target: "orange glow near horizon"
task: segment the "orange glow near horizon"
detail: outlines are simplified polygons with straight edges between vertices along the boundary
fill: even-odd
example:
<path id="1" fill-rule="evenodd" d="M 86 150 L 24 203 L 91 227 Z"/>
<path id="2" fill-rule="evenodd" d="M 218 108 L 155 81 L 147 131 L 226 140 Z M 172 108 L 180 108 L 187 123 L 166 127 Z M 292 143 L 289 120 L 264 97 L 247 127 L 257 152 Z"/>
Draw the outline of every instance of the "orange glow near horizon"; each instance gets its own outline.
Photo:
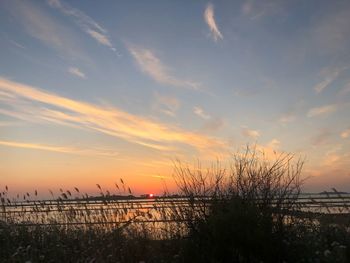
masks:
<path id="1" fill-rule="evenodd" d="M 309 178 L 305 183 L 305 191 L 321 191 L 336 188 L 342 191 L 350 191 L 350 122 L 350 44 L 350 4 L 338 5 L 329 0 L 315 7 L 282 2 L 275 5 L 262 1 L 225 1 L 211 4 L 195 1 L 188 5 L 156 1 L 140 6 L 128 3 L 84 1 L 29 1 L 0 1 L 0 192 L 7 184 L 13 193 L 37 190 L 45 196 L 51 190 L 78 188 L 87 193 L 98 194 L 97 183 L 106 191 L 119 193 L 114 184 L 122 178 L 135 195 L 150 193 L 158 195 L 166 191 L 177 192 L 173 177 L 175 160 L 191 165 L 201 163 L 204 170 L 218 160 L 229 170 L 232 154 L 249 145 L 266 154 L 266 159 L 271 160 L 276 153 L 286 152 L 305 159 L 303 176 Z M 175 12 L 168 13 L 170 6 Z"/>

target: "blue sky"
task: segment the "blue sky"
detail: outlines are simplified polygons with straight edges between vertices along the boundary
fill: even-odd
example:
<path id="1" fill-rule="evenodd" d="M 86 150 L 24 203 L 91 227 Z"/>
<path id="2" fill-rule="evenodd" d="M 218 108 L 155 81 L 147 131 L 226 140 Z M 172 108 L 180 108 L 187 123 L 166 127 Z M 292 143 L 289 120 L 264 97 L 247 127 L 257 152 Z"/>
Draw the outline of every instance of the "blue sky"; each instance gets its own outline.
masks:
<path id="1" fill-rule="evenodd" d="M 55 186 L 92 185 L 96 182 L 112 184 L 115 179 L 124 176 L 140 192 L 147 188 L 157 192 L 162 185 L 160 178 L 171 178 L 172 160 L 177 158 L 191 162 L 197 158 L 205 161 L 228 158 L 230 153 L 249 143 L 268 153 L 275 151 L 292 152 L 307 158 L 303 173 L 309 178 L 305 188 L 316 191 L 336 187 L 342 191 L 350 188 L 350 117 L 350 3 L 346 1 L 103 1 L 75 1 L 49 0 L 45 1 L 1 1 L 0 6 L 0 161 L 1 182 L 11 185 L 20 191 L 36 187 L 49 188 Z"/>

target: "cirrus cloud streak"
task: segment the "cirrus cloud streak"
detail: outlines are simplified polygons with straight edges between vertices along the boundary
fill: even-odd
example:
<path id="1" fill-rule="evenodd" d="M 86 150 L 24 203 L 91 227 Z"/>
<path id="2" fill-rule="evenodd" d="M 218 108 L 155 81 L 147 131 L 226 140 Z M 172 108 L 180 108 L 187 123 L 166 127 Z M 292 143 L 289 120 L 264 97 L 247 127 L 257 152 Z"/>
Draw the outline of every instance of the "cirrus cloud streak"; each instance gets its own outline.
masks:
<path id="1" fill-rule="evenodd" d="M 1 113 L 27 120 L 41 121 L 81 128 L 106 134 L 137 144 L 163 151 L 171 151 L 175 150 L 177 144 L 183 144 L 188 145 L 197 150 L 221 149 L 225 148 L 224 143 L 218 139 L 214 138 L 198 133 L 183 130 L 178 127 L 168 125 L 142 117 L 131 114 L 114 107 L 105 107 L 85 102 L 77 101 L 48 92 L 34 87 L 9 80 L 4 78 L 0 78 L 0 94 L 4 94 L 4 100 L 2 100 L 11 110 L 2 109 Z"/>
<path id="2" fill-rule="evenodd" d="M 0 140 L 0 145 L 10 147 L 20 148 L 31 149 L 48 151 L 62 153 L 74 154 L 83 155 L 95 155 L 110 156 L 112 157 L 117 155 L 117 153 L 110 151 L 94 149 L 91 149 L 77 148 L 65 146 L 49 145 L 44 144 L 32 143 L 13 141 L 8 141 Z"/>
<path id="3" fill-rule="evenodd" d="M 308 111 L 307 116 L 310 117 L 314 117 L 327 115 L 331 113 L 336 111 L 337 109 L 336 105 L 330 104 L 332 105 L 327 105 L 319 107 L 312 108 Z"/>
<path id="4" fill-rule="evenodd" d="M 218 28 L 214 16 L 214 9 L 213 5 L 209 3 L 206 8 L 204 14 L 204 18 L 211 32 L 211 35 L 214 41 L 217 42 L 220 38 L 222 41 L 223 37 L 223 36 Z"/>
<path id="5" fill-rule="evenodd" d="M 86 33 L 91 37 L 101 44 L 110 48 L 112 51 L 116 51 L 116 50 L 111 41 L 108 35 L 108 31 L 100 25 L 90 17 L 83 12 L 64 3 L 59 0 L 47 0 L 48 4 L 53 8 L 58 10 L 65 15 L 71 17 L 78 26 Z"/>
<path id="6" fill-rule="evenodd" d="M 199 89 L 199 83 L 193 82 L 194 81 L 185 80 L 178 78 L 172 75 L 169 69 L 151 50 L 133 45 L 128 45 L 129 51 L 135 60 L 141 71 L 150 76 L 154 80 L 159 83 L 164 85 L 168 85 L 178 87 L 182 87 L 196 90 Z"/>

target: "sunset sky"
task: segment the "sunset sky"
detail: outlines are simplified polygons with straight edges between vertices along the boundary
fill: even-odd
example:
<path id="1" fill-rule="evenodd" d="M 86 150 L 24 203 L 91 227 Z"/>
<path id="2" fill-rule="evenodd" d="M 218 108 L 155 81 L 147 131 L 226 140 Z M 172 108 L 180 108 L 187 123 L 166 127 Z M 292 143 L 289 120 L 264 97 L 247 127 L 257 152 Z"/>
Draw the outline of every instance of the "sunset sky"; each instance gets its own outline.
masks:
<path id="1" fill-rule="evenodd" d="M 94 191 L 96 182 L 107 189 L 123 178 L 136 194 L 147 192 L 161 193 L 165 183 L 172 189 L 173 161 L 177 159 L 191 164 L 199 160 L 208 163 L 217 159 L 224 160 L 248 143 L 271 154 L 275 151 L 291 152 L 306 158 L 303 175 L 309 178 L 305 186 L 306 191 L 330 190 L 331 186 L 343 191 L 350 190 L 350 1 L 164 1 L 65 1 L 61 0 L 33 1 L 1 0 L 0 8 L 0 190 L 6 185 L 15 192 L 78 187 L 87 191 Z"/>

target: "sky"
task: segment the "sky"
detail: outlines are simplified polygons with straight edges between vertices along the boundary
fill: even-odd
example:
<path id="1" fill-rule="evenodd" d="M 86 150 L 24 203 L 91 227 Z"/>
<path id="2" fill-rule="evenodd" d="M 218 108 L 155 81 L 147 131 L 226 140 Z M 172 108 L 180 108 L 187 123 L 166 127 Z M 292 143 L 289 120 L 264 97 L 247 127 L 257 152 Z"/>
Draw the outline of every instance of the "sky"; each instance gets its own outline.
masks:
<path id="1" fill-rule="evenodd" d="M 121 177 L 136 194 L 148 192 L 160 193 L 166 188 L 175 189 L 172 177 L 175 160 L 191 164 L 200 161 L 207 164 L 217 160 L 228 160 L 234 152 L 249 144 L 268 154 L 283 152 L 292 153 L 305 159 L 303 174 L 306 179 L 304 187 L 305 191 L 329 190 L 333 187 L 350 192 L 350 1 L 263 1 L 257 0 L 235 1 L 73 1 L 61 0 L 31 1 L 3 0 L 0 4 L 0 189 L 6 185 L 15 192 L 53 189 L 78 187 L 88 192 L 96 190 L 96 183 L 109 190 Z"/>

